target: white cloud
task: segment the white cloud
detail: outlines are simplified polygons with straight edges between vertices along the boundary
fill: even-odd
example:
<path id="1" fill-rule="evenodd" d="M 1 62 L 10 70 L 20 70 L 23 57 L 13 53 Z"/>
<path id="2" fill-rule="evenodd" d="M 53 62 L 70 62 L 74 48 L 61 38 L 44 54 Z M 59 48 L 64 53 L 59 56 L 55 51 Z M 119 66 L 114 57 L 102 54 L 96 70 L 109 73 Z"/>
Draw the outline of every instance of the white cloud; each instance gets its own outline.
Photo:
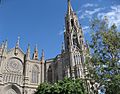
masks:
<path id="1" fill-rule="evenodd" d="M 59 34 L 60 36 L 64 34 L 65 30 L 61 30 L 60 32 L 59 30 Z"/>
<path id="2" fill-rule="evenodd" d="M 78 10 L 80 11 L 76 11 L 77 14 L 82 13 L 82 10 Z"/>
<path id="3" fill-rule="evenodd" d="M 90 19 L 90 17 L 91 19 L 93 15 L 98 12 L 104 9 L 105 8 L 97 8 L 93 10 L 87 10 L 78 18 L 82 19 L 86 18 L 85 17 Z"/>
<path id="4" fill-rule="evenodd" d="M 106 16 L 108 18 L 109 26 L 113 25 L 111 24 L 116 24 L 119 30 L 120 30 L 120 5 L 115 5 L 117 6 L 111 6 L 109 10 L 109 12 L 106 6 L 106 8 L 95 8 L 92 10 L 89 9 L 85 11 L 80 13 L 80 15 L 79 19 L 85 19 L 83 18 L 87 19 L 86 18 L 90 19 L 93 18 L 94 15 L 98 15 L 96 16 L 101 19 L 102 17 L 102 19 Z M 85 7 L 94 7 L 95 5 L 89 3 L 85 5 L 83 6 Z M 100 12 L 104 10 L 107 10 L 108 12 Z"/>
<path id="5" fill-rule="evenodd" d="M 92 15 L 104 9 L 105 8 L 97 8 L 91 11 L 87 10 L 84 12 L 90 15 Z"/>
<path id="6" fill-rule="evenodd" d="M 82 19 L 86 18 L 84 17 L 91 18 L 91 15 L 99 11 L 100 9 L 101 8 L 97 8 L 93 10 L 86 10 L 84 13 L 83 10 L 77 11 L 78 15 L 80 12 L 80 17 L 78 18 Z M 94 8 L 98 6 L 97 4 L 88 3 L 84 5 L 83 4 L 82 8 L 86 8 L 91 7 L 89 8 Z M 81 14 L 82 14 L 82 15 L 81 16 Z"/>
<path id="7" fill-rule="evenodd" d="M 103 13 L 105 12 L 101 13 L 98 13 L 97 17 L 98 15 L 98 18 L 102 19 L 106 16 L 108 18 L 109 26 L 113 25 L 111 24 L 115 24 L 119 27 L 117 28 L 120 28 L 120 5 L 116 5 L 118 6 L 111 6 L 111 10 L 109 12 Z"/>
<path id="8" fill-rule="evenodd" d="M 99 5 L 95 4 L 88 3 L 82 6 L 83 7 L 85 8 L 90 7 L 97 7 Z"/>
<path id="9" fill-rule="evenodd" d="M 87 15 L 86 14 L 82 14 L 79 18 L 80 19 L 84 19 Z"/>
<path id="10" fill-rule="evenodd" d="M 81 29 L 85 30 L 89 28 L 89 26 L 85 26 Z"/>
<path id="11" fill-rule="evenodd" d="M 85 34 L 89 32 L 89 26 L 84 26 L 82 27 L 84 34 Z"/>
<path id="12" fill-rule="evenodd" d="M 120 5 L 116 6 L 111 6 L 111 9 L 116 11 L 119 12 L 120 12 Z"/>

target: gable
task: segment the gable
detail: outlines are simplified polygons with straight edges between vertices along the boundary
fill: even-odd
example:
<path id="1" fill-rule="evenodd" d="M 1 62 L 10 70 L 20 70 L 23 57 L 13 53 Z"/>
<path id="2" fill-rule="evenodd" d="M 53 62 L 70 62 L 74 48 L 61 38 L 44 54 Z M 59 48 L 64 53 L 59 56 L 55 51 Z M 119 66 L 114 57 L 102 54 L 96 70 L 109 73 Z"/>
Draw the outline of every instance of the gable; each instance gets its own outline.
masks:
<path id="1" fill-rule="evenodd" d="M 7 59 L 12 58 L 10 57 L 15 57 L 21 59 L 23 61 L 24 61 L 24 57 L 25 55 L 23 51 L 19 48 L 15 49 L 17 48 L 13 48 L 13 49 L 8 50 L 7 54 L 5 55 L 7 55 Z"/>

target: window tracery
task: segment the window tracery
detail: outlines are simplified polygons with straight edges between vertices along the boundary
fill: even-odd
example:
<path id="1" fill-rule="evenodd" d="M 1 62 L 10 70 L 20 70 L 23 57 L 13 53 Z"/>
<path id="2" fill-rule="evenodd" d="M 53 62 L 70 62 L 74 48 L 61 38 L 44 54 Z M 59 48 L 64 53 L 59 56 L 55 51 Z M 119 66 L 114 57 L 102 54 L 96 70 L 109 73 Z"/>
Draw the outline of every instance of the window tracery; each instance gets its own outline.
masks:
<path id="1" fill-rule="evenodd" d="M 38 83 L 38 76 L 39 70 L 37 66 L 34 66 L 32 70 L 32 83 Z"/>

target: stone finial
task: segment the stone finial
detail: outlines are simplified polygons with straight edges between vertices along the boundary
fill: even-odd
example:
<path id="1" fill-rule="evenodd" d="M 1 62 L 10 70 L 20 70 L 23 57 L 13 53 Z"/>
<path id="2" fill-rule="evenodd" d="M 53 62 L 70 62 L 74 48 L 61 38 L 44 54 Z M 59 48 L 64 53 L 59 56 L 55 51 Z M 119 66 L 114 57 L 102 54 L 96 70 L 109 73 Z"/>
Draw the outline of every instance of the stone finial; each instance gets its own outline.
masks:
<path id="1" fill-rule="evenodd" d="M 16 43 L 15 50 L 14 54 L 17 56 L 18 54 L 19 42 L 20 38 L 19 35 Z"/>
<path id="2" fill-rule="evenodd" d="M 8 43 L 6 39 L 4 46 L 7 51 Z"/>
<path id="3" fill-rule="evenodd" d="M 0 51 L 1 51 L 2 56 L 5 56 L 7 51 L 7 40 L 6 40 L 2 42 Z"/>
<path id="4" fill-rule="evenodd" d="M 44 63 L 44 58 L 45 60 L 44 55 L 44 50 L 42 48 L 41 58 L 41 62 Z"/>
<path id="5" fill-rule="evenodd" d="M 30 44 L 28 44 L 27 53 L 30 53 Z"/>
<path id="6" fill-rule="evenodd" d="M 0 49 L 1 52 L 2 57 L 3 56 L 5 43 L 4 40 L 1 45 L 1 51 Z"/>
<path id="7" fill-rule="evenodd" d="M 37 44 L 36 44 L 33 55 L 33 59 L 36 60 L 38 60 L 38 53 Z"/>
<path id="8" fill-rule="evenodd" d="M 19 46 L 20 37 L 18 35 L 18 38 L 16 44 L 16 48 L 20 47 Z"/>
<path id="9" fill-rule="evenodd" d="M 30 44 L 28 44 L 28 46 L 26 54 L 26 59 L 29 60 L 30 58 Z"/>
<path id="10" fill-rule="evenodd" d="M 4 47 L 4 40 L 1 45 L 2 50 Z"/>
<path id="11" fill-rule="evenodd" d="M 42 57 L 44 57 L 44 50 L 42 48 Z"/>

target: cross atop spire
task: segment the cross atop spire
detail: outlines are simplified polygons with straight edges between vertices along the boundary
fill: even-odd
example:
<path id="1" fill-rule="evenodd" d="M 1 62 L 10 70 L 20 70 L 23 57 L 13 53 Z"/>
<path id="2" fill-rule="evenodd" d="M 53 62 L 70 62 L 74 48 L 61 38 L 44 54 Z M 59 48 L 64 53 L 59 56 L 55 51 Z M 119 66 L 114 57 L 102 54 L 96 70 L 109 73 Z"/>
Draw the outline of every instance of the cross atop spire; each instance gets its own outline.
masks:
<path id="1" fill-rule="evenodd" d="M 68 0 L 68 11 L 67 12 L 70 16 L 71 12 L 73 12 L 72 6 L 71 5 L 70 0 Z"/>

